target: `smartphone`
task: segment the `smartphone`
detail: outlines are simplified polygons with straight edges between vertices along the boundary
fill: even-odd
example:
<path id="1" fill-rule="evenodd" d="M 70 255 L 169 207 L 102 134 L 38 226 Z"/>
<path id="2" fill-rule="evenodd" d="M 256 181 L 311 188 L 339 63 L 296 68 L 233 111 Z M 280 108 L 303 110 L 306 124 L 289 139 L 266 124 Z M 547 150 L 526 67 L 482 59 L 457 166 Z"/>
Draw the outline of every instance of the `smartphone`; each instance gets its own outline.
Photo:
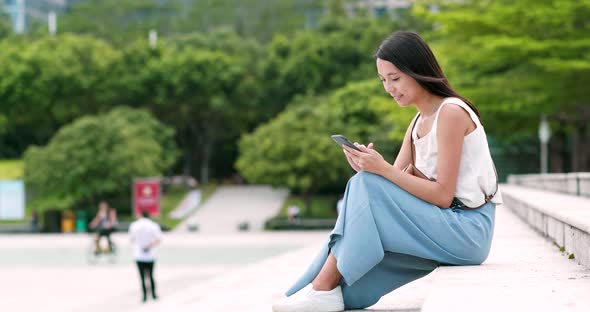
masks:
<path id="1" fill-rule="evenodd" d="M 339 146 L 346 145 L 358 151 L 362 151 L 357 147 L 350 141 L 344 136 L 339 134 L 334 134 L 336 135 L 331 135 L 331 137 Z"/>

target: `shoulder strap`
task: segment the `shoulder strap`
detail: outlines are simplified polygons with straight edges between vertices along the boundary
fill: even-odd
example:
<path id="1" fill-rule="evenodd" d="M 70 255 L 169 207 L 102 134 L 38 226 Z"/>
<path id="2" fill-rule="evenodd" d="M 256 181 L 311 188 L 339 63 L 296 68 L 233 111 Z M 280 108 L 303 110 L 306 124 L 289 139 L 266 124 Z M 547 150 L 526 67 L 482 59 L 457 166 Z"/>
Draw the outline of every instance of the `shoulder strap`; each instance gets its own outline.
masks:
<path id="1" fill-rule="evenodd" d="M 490 157 L 494 171 L 496 179 L 496 184 L 494 192 L 490 195 L 486 195 L 485 198 L 485 203 L 487 203 L 491 201 L 491 200 L 496 194 L 499 188 L 499 180 L 497 172 L 493 159 L 491 159 L 491 154 Z"/>
<path id="2" fill-rule="evenodd" d="M 411 163 L 414 168 L 415 168 L 415 151 L 413 135 L 414 133 L 414 129 L 416 125 L 417 121 L 420 116 L 420 113 L 418 113 L 414 119 L 411 129 L 410 135 L 410 139 L 411 159 Z"/>

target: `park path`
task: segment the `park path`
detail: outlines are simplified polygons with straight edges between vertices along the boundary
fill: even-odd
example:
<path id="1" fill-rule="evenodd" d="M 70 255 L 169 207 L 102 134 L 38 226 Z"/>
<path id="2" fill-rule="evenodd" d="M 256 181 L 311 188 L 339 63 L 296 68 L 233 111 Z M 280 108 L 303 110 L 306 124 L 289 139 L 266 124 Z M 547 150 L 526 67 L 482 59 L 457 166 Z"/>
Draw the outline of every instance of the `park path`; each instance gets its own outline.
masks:
<path id="1" fill-rule="evenodd" d="M 398 312 L 419 311 L 437 312 L 442 311 L 575 311 L 583 312 L 590 311 L 590 275 L 589 270 L 562 255 L 557 247 L 533 230 L 505 206 L 498 206 L 496 213 L 496 224 L 493 244 L 489 258 L 480 266 L 441 267 L 426 277 L 408 284 L 385 296 L 369 310 Z M 272 302 L 283 296 L 284 292 L 307 267 L 326 238 L 320 235 L 316 240 L 309 240 L 308 247 L 298 249 L 217 275 L 204 283 L 194 285 L 176 293 L 158 303 L 140 307 L 134 312 L 191 311 L 223 312 L 228 311 L 255 312 L 271 311 Z M 298 237 L 293 232 L 291 238 Z"/>
<path id="2" fill-rule="evenodd" d="M 114 238 L 121 250 L 116 264 L 104 263 L 92 266 L 85 263 L 85 251 L 91 236 L 81 234 L 17 235 L 0 235 L 0 291 L 5 299 L 0 302 L 0 311 L 130 311 L 139 312 L 180 311 L 235 311 L 248 312 L 271 311 L 272 301 L 277 300 L 310 263 L 328 236 L 329 231 L 303 232 L 264 232 L 260 231 L 238 232 L 234 222 L 246 216 L 241 211 L 265 200 L 253 200 L 253 196 L 271 193 L 267 191 L 237 192 L 228 187 L 216 201 L 228 204 L 206 208 L 194 215 L 203 223 L 203 232 L 169 232 L 164 235 L 162 246 L 158 248 L 158 261 L 156 268 L 160 300 L 141 304 L 137 273 L 131 255 L 128 238 L 125 233 L 117 233 Z M 382 298 L 371 311 L 387 311 L 498 311 L 510 305 L 509 311 L 590 311 L 590 274 L 588 270 L 562 255 L 557 247 L 543 238 L 504 206 L 497 208 L 495 235 L 490 256 L 483 266 L 467 267 L 443 267 L 424 278 L 408 284 Z M 254 207 L 251 216 L 270 212 L 270 207 L 257 212 Z M 234 213 L 240 216 L 225 217 L 225 213 Z M 230 199 L 225 196 L 237 196 Z"/>
<path id="3" fill-rule="evenodd" d="M 206 234 L 229 234 L 238 232 L 240 223 L 247 222 L 249 226 L 249 231 L 259 232 L 263 230 L 265 221 L 278 213 L 289 193 L 287 189 L 277 189 L 269 186 L 251 185 L 243 186 L 221 186 L 217 190 L 201 207 L 184 221 L 176 227 L 175 232 L 187 232 L 189 225 L 194 224 L 198 225 L 198 232 Z"/>

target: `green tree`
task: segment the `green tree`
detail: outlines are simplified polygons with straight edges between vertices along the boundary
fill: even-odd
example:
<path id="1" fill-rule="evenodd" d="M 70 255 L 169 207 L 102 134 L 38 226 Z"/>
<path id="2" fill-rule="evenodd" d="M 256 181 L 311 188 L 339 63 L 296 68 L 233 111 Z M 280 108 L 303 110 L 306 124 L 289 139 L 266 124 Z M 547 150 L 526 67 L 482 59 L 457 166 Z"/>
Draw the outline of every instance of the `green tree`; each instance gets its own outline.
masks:
<path id="1" fill-rule="evenodd" d="M 233 168 L 226 164 L 234 162 L 237 152 L 236 142 L 240 133 L 252 128 L 261 118 L 263 109 L 259 108 L 262 86 L 262 82 L 259 78 L 259 62 L 264 56 L 262 48 L 255 40 L 241 37 L 231 31 L 217 31 L 205 34 L 191 34 L 160 41 L 156 48 L 150 49 L 146 40 L 138 40 L 130 43 L 122 50 L 120 61 L 112 68 L 111 75 L 118 78 L 111 80 L 115 96 L 113 103 L 127 103 L 132 106 L 149 108 L 160 120 L 175 128 L 177 144 L 182 148 L 182 160 L 177 169 L 185 174 L 199 176 L 205 183 L 209 177 L 225 177 L 234 173 Z"/>
<path id="2" fill-rule="evenodd" d="M 261 79 L 261 63 L 267 55 L 262 46 L 257 41 L 252 38 L 245 38 L 233 31 L 219 30 L 204 34 L 200 33 L 195 33 L 188 35 L 175 37 L 174 40 L 167 40 L 176 51 L 184 53 L 192 53 L 200 51 L 209 51 L 215 53 L 222 53 L 231 59 L 234 64 L 235 69 L 239 69 L 239 77 L 232 78 L 237 82 L 232 89 L 228 91 L 226 95 L 230 98 L 232 103 L 240 109 L 239 115 L 248 125 L 248 129 L 259 122 L 266 114 L 263 112 L 267 109 L 261 104 L 261 98 L 265 97 L 264 90 L 264 85 L 266 82 Z M 229 69 L 226 74 L 236 74 L 235 70 Z M 218 75 L 222 75 L 222 73 L 212 73 Z"/>
<path id="3" fill-rule="evenodd" d="M 0 41 L 0 100 L 0 114 L 5 115 L 8 120 L 6 138 L 11 140 L 10 144 L 17 155 L 8 156 L 19 156 L 29 143 L 44 144 L 62 126 L 80 116 L 108 110 L 112 104 L 112 89 L 108 86 L 112 82 L 111 69 L 121 56 L 105 42 L 91 38 L 71 35 L 55 36 L 43 38 L 30 42 L 20 38 L 11 38 Z M 5 152 L 0 149 L 0 155 Z"/>
<path id="4" fill-rule="evenodd" d="M 78 205 L 87 207 L 105 198 L 130 198 L 131 182 L 134 177 L 143 177 L 160 176 L 174 163 L 177 155 L 176 148 L 173 142 L 173 130 L 161 124 L 146 111 L 120 107 L 102 115 L 83 117 L 64 127 L 53 137 L 46 147 L 31 146 L 25 153 L 25 180 L 28 188 L 32 189 L 37 198 L 54 199 L 49 201 L 45 200 L 37 201 L 43 204 L 58 204 L 63 208 L 70 208 Z M 50 207 L 35 207 L 41 209 Z"/>
<path id="5" fill-rule="evenodd" d="M 213 52 L 205 50 L 180 50 L 170 49 L 163 53 L 161 59 L 154 59 L 146 65 L 151 80 L 159 82 L 154 86 L 155 97 L 152 109 L 159 118 L 169 124 L 173 124 L 177 130 L 180 144 L 183 148 L 184 157 L 189 165 L 195 160 L 199 165 L 201 183 L 208 183 L 210 163 L 215 154 L 215 149 L 219 144 L 237 137 L 245 128 L 248 117 L 253 110 L 247 98 L 250 90 L 248 86 L 250 79 L 244 62 L 221 52 Z M 193 168 L 187 168 L 190 173 Z"/>
<path id="6" fill-rule="evenodd" d="M 259 127 L 252 133 L 243 136 L 240 142 L 240 156 L 236 163 L 236 168 L 250 182 L 286 187 L 294 191 L 303 193 L 307 200 L 308 208 L 310 195 L 315 194 L 322 188 L 332 186 L 343 186 L 351 172 L 342 152 L 330 138 L 330 134 L 344 134 L 351 140 L 365 143 L 374 142 L 376 148 L 388 161 L 392 162 L 401 144 L 401 140 L 392 139 L 398 125 L 393 124 L 390 115 L 394 104 L 390 97 L 386 96 L 378 80 L 374 80 L 352 83 L 325 96 L 306 96 L 297 98 L 273 120 Z"/>
<path id="7" fill-rule="evenodd" d="M 417 14 L 429 18 L 439 26 L 430 36 L 448 66 L 449 78 L 457 84 L 458 88 L 481 108 L 490 133 L 517 140 L 527 137 L 536 137 L 539 117 L 543 113 L 549 116 L 558 135 L 569 133 L 574 147 L 571 171 L 590 169 L 589 131 L 590 109 L 589 101 L 590 91 L 586 86 L 590 83 L 590 40 L 588 36 L 590 25 L 587 21 L 590 14 L 590 1 L 550 0 L 535 1 L 531 0 L 513 1 L 470 1 L 457 2 L 439 1 L 439 13 L 430 13 L 422 7 L 415 10 Z"/>
<path id="8" fill-rule="evenodd" d="M 235 169 L 228 164 L 234 163 L 238 153 L 237 141 L 241 133 L 250 131 L 258 124 L 268 116 L 268 109 L 264 104 L 266 99 L 264 89 L 266 81 L 262 80 L 260 67 L 261 63 L 266 57 L 265 48 L 253 38 L 242 36 L 231 30 L 217 30 L 204 33 L 196 33 L 183 36 L 177 36 L 170 40 L 170 45 L 179 50 L 205 50 L 215 52 L 222 52 L 227 55 L 235 62 L 239 63 L 242 73 L 233 88 L 227 92 L 226 96 L 228 97 L 232 107 L 236 108 L 239 112 L 233 122 L 235 131 L 222 130 L 225 134 L 222 139 L 216 139 L 214 155 L 209 162 L 209 175 L 213 178 L 224 178 L 235 174 Z M 200 166 L 200 159 L 195 159 L 194 164 Z M 190 172 L 185 167 L 185 172 Z"/>
<path id="9" fill-rule="evenodd" d="M 269 123 L 257 128 L 253 134 L 244 136 L 240 142 L 240 156 L 236 163 L 236 167 L 245 179 L 252 183 L 269 184 L 275 186 L 287 187 L 292 190 L 303 194 L 306 199 L 306 208 L 310 208 L 310 195 L 318 191 L 321 187 L 344 181 L 344 176 L 347 172 L 340 150 L 330 140 L 329 136 L 332 132 L 324 127 L 328 124 L 319 122 L 324 120 L 315 106 L 321 103 L 322 98 L 305 97 L 300 100 L 305 102 L 284 111 Z"/>
<path id="10" fill-rule="evenodd" d="M 264 96 L 267 100 L 264 106 L 270 108 L 269 112 L 271 117 L 284 108 L 295 95 L 311 92 L 318 95 L 343 86 L 350 81 L 361 80 L 376 76 L 373 53 L 384 38 L 403 24 L 409 24 L 410 15 L 401 20 L 377 19 L 361 15 L 354 18 L 343 17 L 335 12 L 322 20 L 316 31 L 300 31 L 293 36 L 277 35 L 269 46 L 269 55 L 263 66 L 262 80 L 267 82 Z"/>

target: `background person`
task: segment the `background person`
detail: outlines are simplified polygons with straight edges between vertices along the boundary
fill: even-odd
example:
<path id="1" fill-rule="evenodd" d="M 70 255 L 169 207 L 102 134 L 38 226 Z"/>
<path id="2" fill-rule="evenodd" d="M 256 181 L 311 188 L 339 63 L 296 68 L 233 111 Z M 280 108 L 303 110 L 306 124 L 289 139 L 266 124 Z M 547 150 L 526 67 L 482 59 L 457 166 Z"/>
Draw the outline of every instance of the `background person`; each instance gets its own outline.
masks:
<path id="1" fill-rule="evenodd" d="M 300 210 L 298 206 L 296 205 L 292 205 L 288 207 L 287 212 L 288 219 L 289 223 L 293 224 L 297 223 L 300 214 Z"/>
<path id="2" fill-rule="evenodd" d="M 133 254 L 138 268 L 143 295 L 142 301 L 146 303 L 147 297 L 147 289 L 145 279 L 149 279 L 152 298 L 157 300 L 156 285 L 153 272 L 156 258 L 153 249 L 159 244 L 162 237 L 161 229 L 159 225 L 150 219 L 150 214 L 146 211 L 142 211 L 137 220 L 132 223 L 129 228 L 129 235 L 133 245 Z"/>
<path id="3" fill-rule="evenodd" d="M 114 226 L 116 226 L 116 210 L 114 216 L 114 220 L 112 220 L 111 214 L 108 203 L 105 201 L 101 201 L 99 204 L 99 209 L 96 215 L 90 223 L 89 225 L 90 229 L 97 229 L 96 244 L 96 253 L 100 252 L 100 240 L 103 236 L 107 239 L 108 245 L 108 250 L 111 251 L 112 249 L 112 241 L 110 235 L 114 230 Z"/>
<path id="4" fill-rule="evenodd" d="M 116 231 L 118 226 L 118 223 L 117 210 L 113 208 L 110 208 L 109 211 L 108 224 L 108 228 L 110 231 L 109 235 Z"/>

